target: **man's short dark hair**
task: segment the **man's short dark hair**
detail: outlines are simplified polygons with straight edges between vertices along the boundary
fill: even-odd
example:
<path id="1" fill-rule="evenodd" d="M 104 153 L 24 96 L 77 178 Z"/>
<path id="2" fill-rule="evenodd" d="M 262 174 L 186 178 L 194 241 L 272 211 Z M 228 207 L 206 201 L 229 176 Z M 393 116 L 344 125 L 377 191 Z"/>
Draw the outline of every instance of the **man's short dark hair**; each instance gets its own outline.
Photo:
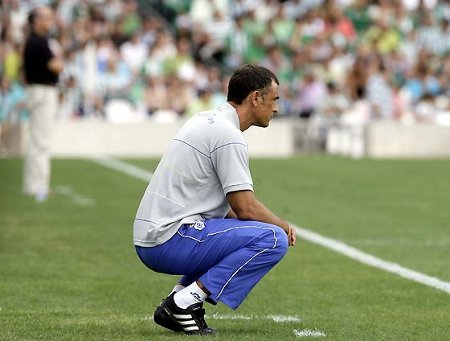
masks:
<path id="1" fill-rule="evenodd" d="M 246 64 L 236 69 L 231 78 L 228 87 L 227 101 L 233 102 L 237 104 L 242 104 L 243 100 L 253 91 L 258 90 L 264 92 L 272 83 L 272 79 L 279 85 L 279 80 L 273 72 L 264 67 L 251 64 Z"/>
<path id="2" fill-rule="evenodd" d="M 32 26 L 36 23 L 37 19 L 42 16 L 43 13 L 42 12 L 43 8 L 45 8 L 48 6 L 39 6 L 35 7 L 29 12 L 27 20 L 29 25 Z"/>
<path id="3" fill-rule="evenodd" d="M 33 9 L 33 11 L 32 9 L 28 16 L 28 24 L 32 26 L 35 23 L 37 15 L 37 9 Z"/>

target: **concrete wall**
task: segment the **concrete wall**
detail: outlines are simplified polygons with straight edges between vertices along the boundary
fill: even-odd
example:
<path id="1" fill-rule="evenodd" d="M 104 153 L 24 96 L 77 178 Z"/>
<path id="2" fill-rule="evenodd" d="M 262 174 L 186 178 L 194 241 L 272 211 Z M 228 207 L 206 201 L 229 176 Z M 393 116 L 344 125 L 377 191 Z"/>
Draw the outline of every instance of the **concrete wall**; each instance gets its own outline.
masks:
<path id="1" fill-rule="evenodd" d="M 410 125 L 387 121 L 373 122 L 369 126 L 360 125 L 343 125 L 332 128 L 329 133 L 327 143 L 327 152 L 331 154 L 358 158 L 362 157 L 377 158 L 431 158 L 450 157 L 450 127 L 445 127 L 427 123 L 418 123 Z"/>
<path id="2" fill-rule="evenodd" d="M 78 121 L 80 122 L 59 122 L 55 125 L 52 147 L 52 155 L 58 157 L 79 157 L 100 155 L 138 157 L 160 157 L 167 147 L 169 142 L 175 135 L 181 124 L 152 124 L 148 122 L 138 123 L 122 123 L 118 124 L 101 122 Z"/>
<path id="3" fill-rule="evenodd" d="M 369 157 L 380 158 L 407 158 L 405 157 L 416 158 L 450 157 L 450 127 L 437 126 L 433 124 L 423 123 L 411 125 L 403 125 L 393 122 L 381 122 L 371 125 L 367 130 L 366 143 L 366 152 Z"/>
<path id="4" fill-rule="evenodd" d="M 167 123 L 143 122 L 114 124 L 102 121 L 60 121 L 55 124 L 52 146 L 52 155 L 56 157 L 83 157 L 101 155 L 106 155 L 118 157 L 159 157 L 163 154 L 171 140 L 185 122 Z M 293 133 L 291 126 L 288 121 L 278 120 L 272 122 L 269 128 L 250 127 L 245 133 L 249 148 L 250 157 L 289 157 L 295 153 Z M 20 142 L 15 142 L 16 153 L 23 154 L 24 149 L 27 124 L 23 123 L 20 130 Z"/>
<path id="5" fill-rule="evenodd" d="M 143 122 L 114 124 L 102 121 L 59 121 L 55 126 L 52 147 L 52 155 L 56 157 L 83 157 L 101 155 L 120 157 L 160 157 L 184 122 L 168 123 Z M 395 122 L 375 122 L 368 126 L 342 126 L 333 128 L 330 132 L 326 150 L 331 154 L 353 157 L 392 158 L 410 157 L 415 158 L 450 157 L 450 127 L 444 127 L 428 124 L 403 125 Z M 244 133 L 248 142 L 250 157 L 289 157 L 302 152 L 310 152 L 315 150 L 307 147 L 307 126 L 296 119 L 279 119 L 271 122 L 270 128 L 252 127 Z M 27 124 L 23 123 L 11 130 L 9 141 L 9 154 L 20 155 L 25 150 Z"/>

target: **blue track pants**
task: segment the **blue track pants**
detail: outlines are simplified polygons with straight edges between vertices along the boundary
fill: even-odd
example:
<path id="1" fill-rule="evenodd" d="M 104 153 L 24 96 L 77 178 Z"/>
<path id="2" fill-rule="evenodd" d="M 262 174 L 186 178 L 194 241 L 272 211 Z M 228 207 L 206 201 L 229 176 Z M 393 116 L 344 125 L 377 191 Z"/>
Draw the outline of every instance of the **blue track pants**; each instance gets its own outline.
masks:
<path id="1" fill-rule="evenodd" d="M 234 219 L 209 219 L 204 222 L 204 228 L 200 230 L 195 228 L 191 225 L 182 225 L 178 231 L 169 241 L 155 247 L 135 247 L 139 257 L 147 267 L 157 272 L 183 275 L 179 282 L 186 287 L 198 279 L 211 293 L 210 298 L 216 302 L 220 301 L 234 309 L 239 306 L 251 290 L 268 271 L 284 257 L 288 247 L 288 240 L 285 231 L 277 226 L 256 221 L 245 221 Z"/>

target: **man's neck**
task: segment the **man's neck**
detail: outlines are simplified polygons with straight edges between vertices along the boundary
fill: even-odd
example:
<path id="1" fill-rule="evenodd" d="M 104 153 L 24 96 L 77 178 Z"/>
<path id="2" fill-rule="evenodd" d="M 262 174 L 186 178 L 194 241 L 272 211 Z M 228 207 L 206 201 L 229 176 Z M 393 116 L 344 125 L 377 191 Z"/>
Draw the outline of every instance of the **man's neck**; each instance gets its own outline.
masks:
<path id="1" fill-rule="evenodd" d="M 237 113 L 239 120 L 240 130 L 243 131 L 247 130 L 252 124 L 251 117 L 248 110 L 245 106 L 241 104 L 237 104 L 233 102 L 228 102 L 230 105 L 234 107 Z"/>

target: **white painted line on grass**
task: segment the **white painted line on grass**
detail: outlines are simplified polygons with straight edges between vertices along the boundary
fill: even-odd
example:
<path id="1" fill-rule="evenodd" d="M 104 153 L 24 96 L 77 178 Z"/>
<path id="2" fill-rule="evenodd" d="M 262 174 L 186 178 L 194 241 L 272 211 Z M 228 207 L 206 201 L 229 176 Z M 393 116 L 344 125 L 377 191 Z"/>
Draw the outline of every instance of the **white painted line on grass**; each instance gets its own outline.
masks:
<path id="1" fill-rule="evenodd" d="M 404 278 L 432 287 L 450 294 L 450 283 L 401 266 L 401 265 L 392 262 L 386 261 L 338 241 L 321 235 L 315 232 L 293 225 L 296 228 L 298 237 L 329 249 L 346 256 L 359 262 L 397 275 Z"/>
<path id="2" fill-rule="evenodd" d="M 249 320 L 256 319 L 254 315 L 253 318 L 249 315 L 242 315 L 224 314 L 215 313 L 209 318 L 216 320 Z"/>
<path id="3" fill-rule="evenodd" d="M 337 240 L 323 236 L 310 230 L 290 224 L 296 228 L 297 235 L 302 239 L 334 251 L 359 262 L 388 272 L 399 276 L 425 285 L 445 292 L 450 294 L 450 283 L 404 267 L 398 264 L 392 262 L 386 261 L 357 249 Z M 153 173 L 136 166 L 111 158 L 99 158 L 90 160 L 101 165 L 129 175 L 148 182 L 151 178 Z"/>
<path id="4" fill-rule="evenodd" d="M 299 317 L 290 315 L 267 315 L 263 316 L 253 315 L 247 315 L 225 314 L 220 314 L 216 312 L 208 318 L 215 320 L 271 320 L 277 323 L 300 322 L 301 320 Z"/>
<path id="5" fill-rule="evenodd" d="M 266 315 L 262 316 L 256 315 L 252 315 L 230 314 L 219 314 L 217 312 L 211 315 L 206 315 L 206 318 L 213 320 L 246 320 L 244 321 L 251 320 L 270 320 L 277 323 L 301 322 L 301 319 L 299 317 L 290 315 Z M 144 320 L 153 320 L 153 316 L 149 316 L 144 318 Z"/>
<path id="6" fill-rule="evenodd" d="M 75 192 L 71 186 L 67 185 L 60 185 L 55 188 L 55 193 L 66 196 L 68 198 L 77 205 L 83 207 L 91 207 L 96 205 L 96 201 L 94 199 L 84 195 Z"/>
<path id="7" fill-rule="evenodd" d="M 295 316 L 285 315 L 268 315 L 267 318 L 272 320 L 275 322 L 279 323 L 294 322 L 300 322 L 301 320 L 301 319 Z"/>
<path id="8" fill-rule="evenodd" d="M 301 330 L 293 329 L 293 332 L 295 336 L 300 337 L 326 337 L 326 334 L 323 332 L 319 330 L 313 330 L 305 329 Z"/>
<path id="9" fill-rule="evenodd" d="M 105 157 L 99 158 L 92 158 L 88 160 L 103 166 L 131 176 L 144 181 L 149 182 L 154 173 L 145 170 L 141 168 L 119 160 L 113 158 Z"/>

